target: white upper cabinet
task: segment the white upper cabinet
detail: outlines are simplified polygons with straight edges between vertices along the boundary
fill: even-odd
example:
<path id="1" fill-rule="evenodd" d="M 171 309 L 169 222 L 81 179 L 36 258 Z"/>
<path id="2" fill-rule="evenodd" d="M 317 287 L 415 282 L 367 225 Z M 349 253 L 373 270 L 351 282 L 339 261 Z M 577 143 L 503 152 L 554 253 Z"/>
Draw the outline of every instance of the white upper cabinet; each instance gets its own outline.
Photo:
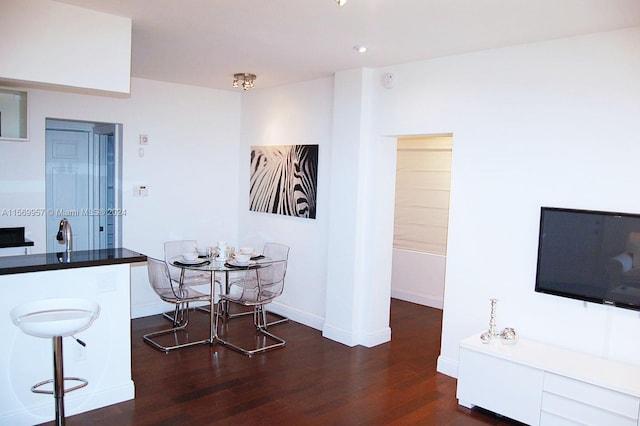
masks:
<path id="1" fill-rule="evenodd" d="M 130 92 L 131 50 L 131 19 L 48 0 L 1 0 L 0 27 L 0 80 L 29 83 L 37 83 L 127 94 Z"/>

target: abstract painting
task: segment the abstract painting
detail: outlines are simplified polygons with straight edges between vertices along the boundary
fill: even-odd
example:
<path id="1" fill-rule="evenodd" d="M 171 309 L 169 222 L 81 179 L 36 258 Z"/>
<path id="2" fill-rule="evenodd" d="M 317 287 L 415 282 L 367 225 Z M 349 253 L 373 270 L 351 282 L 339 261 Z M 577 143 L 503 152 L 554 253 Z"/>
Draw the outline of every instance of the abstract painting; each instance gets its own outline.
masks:
<path id="1" fill-rule="evenodd" d="M 318 166 L 318 145 L 278 145 L 276 146 L 252 146 L 250 162 L 250 210 L 298 217 L 316 219 L 317 170 Z"/>

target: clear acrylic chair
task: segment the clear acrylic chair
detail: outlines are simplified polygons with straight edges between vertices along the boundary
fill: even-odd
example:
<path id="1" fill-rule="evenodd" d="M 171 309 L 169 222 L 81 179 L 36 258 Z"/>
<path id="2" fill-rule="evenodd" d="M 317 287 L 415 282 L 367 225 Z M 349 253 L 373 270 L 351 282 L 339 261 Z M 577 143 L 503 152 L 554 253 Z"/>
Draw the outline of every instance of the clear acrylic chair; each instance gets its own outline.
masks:
<path id="1" fill-rule="evenodd" d="M 164 256 L 171 278 L 175 283 L 190 287 L 197 286 L 205 286 L 210 287 L 213 276 L 211 272 L 206 272 L 190 270 L 184 270 L 181 283 L 181 277 L 183 270 L 170 264 L 171 259 L 188 252 L 195 252 L 198 245 L 196 240 L 176 240 L 170 241 L 164 243 Z M 165 318 L 172 320 L 176 324 L 180 322 L 179 315 L 184 313 L 181 306 L 177 306 L 174 313 L 164 313 Z M 197 309 L 208 313 L 210 308 L 204 307 L 198 307 Z"/>
<path id="2" fill-rule="evenodd" d="M 189 320 L 189 302 L 206 302 L 211 303 L 212 299 L 212 295 L 199 292 L 191 287 L 185 286 L 181 286 L 170 278 L 170 274 L 167 264 L 160 260 L 149 257 L 147 258 L 148 268 L 148 274 L 150 285 L 156 293 L 163 301 L 180 306 L 184 306 L 183 314 L 180 319 L 179 323 L 175 323 L 172 328 L 145 334 L 142 339 L 157 349 L 166 352 L 172 350 L 205 343 L 211 343 L 211 338 L 193 341 L 186 341 L 182 343 L 178 343 L 178 333 L 186 330 Z M 158 336 L 174 334 L 175 345 L 163 345 L 156 340 Z M 213 326 L 210 324 L 210 329 L 209 336 L 213 336 Z"/>
<path id="3" fill-rule="evenodd" d="M 237 351 L 249 356 L 269 350 L 282 347 L 286 344 L 285 340 L 269 332 L 265 306 L 282 294 L 284 287 L 284 281 L 288 260 L 275 260 L 268 265 L 257 268 L 249 268 L 229 283 L 229 289 L 228 293 L 220 295 L 215 319 L 216 341 Z M 259 340 L 255 348 L 244 348 L 230 341 L 228 326 L 223 334 L 219 332 L 220 323 L 222 319 L 228 323 L 229 318 L 224 315 L 225 305 L 231 303 L 253 308 L 253 323 L 256 337 L 263 337 L 275 343 L 267 343 L 266 339 L 262 342 Z"/>
<path id="4" fill-rule="evenodd" d="M 262 251 L 263 255 L 273 260 L 282 260 L 287 261 L 288 259 L 289 247 L 278 243 L 266 242 Z M 269 311 L 268 313 L 272 317 L 276 317 L 276 320 L 268 323 L 267 326 L 271 326 L 283 323 L 288 321 L 288 319 L 282 315 Z M 235 313 L 231 313 L 227 310 L 225 310 L 225 316 L 229 318 L 235 318 L 253 314 L 252 310 L 246 311 L 242 311 Z M 241 271 L 239 276 L 236 271 L 231 271 L 226 273 L 226 277 L 232 281 L 236 279 L 242 275 L 243 271 Z M 220 294 L 224 294 L 225 290 L 219 281 L 215 281 L 219 284 Z"/>
<path id="5" fill-rule="evenodd" d="M 175 267 L 169 263 L 170 259 L 181 255 L 188 252 L 195 252 L 198 245 L 196 240 L 177 240 L 175 241 L 169 241 L 164 243 L 164 257 L 169 269 L 170 275 L 172 280 L 177 283 L 180 283 L 181 272 L 181 268 Z M 182 284 L 186 286 L 190 286 L 205 285 L 210 286 L 211 282 L 211 273 L 191 270 L 185 270 Z"/>
<path id="6" fill-rule="evenodd" d="M 286 263 L 288 260 L 288 256 L 290 248 L 285 245 L 272 242 L 267 242 L 264 246 L 263 251 L 263 255 L 274 260 L 284 260 Z M 270 315 L 277 317 L 277 319 L 268 323 L 267 326 L 272 326 L 284 323 L 288 321 L 288 318 L 282 315 L 273 312 L 269 312 Z"/>

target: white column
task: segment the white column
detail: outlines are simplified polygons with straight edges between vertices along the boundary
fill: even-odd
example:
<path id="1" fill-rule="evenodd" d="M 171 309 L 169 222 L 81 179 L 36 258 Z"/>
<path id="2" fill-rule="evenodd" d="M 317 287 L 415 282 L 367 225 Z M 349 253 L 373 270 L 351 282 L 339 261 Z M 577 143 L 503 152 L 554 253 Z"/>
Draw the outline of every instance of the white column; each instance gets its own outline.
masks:
<path id="1" fill-rule="evenodd" d="M 323 336 L 351 346 L 362 345 L 370 347 L 390 340 L 389 316 L 393 211 L 393 192 L 395 173 L 379 173 L 376 169 L 382 157 L 387 167 L 390 162 L 387 154 L 391 153 L 395 167 L 395 145 L 385 138 L 371 138 L 371 70 L 360 69 L 336 73 L 334 93 L 334 116 L 331 167 L 331 202 L 327 276 L 327 298 Z M 378 194 L 378 183 L 383 188 Z"/>

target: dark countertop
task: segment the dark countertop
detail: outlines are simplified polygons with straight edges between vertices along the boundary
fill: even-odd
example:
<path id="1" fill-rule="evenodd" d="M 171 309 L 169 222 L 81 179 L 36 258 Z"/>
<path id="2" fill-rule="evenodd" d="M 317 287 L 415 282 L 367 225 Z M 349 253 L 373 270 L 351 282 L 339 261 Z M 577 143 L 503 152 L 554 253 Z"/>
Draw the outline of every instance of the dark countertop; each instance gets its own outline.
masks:
<path id="1" fill-rule="evenodd" d="M 107 249 L 65 252 L 10 256 L 0 257 L 0 275 L 47 271 L 108 265 L 128 263 L 144 262 L 147 258 L 146 255 L 135 252 L 125 248 L 117 248 L 113 249 Z"/>
<path id="2" fill-rule="evenodd" d="M 23 247 L 34 246 L 34 242 L 28 239 L 24 239 L 24 241 L 20 242 L 8 242 L 0 243 L 0 248 L 4 248 Z"/>

